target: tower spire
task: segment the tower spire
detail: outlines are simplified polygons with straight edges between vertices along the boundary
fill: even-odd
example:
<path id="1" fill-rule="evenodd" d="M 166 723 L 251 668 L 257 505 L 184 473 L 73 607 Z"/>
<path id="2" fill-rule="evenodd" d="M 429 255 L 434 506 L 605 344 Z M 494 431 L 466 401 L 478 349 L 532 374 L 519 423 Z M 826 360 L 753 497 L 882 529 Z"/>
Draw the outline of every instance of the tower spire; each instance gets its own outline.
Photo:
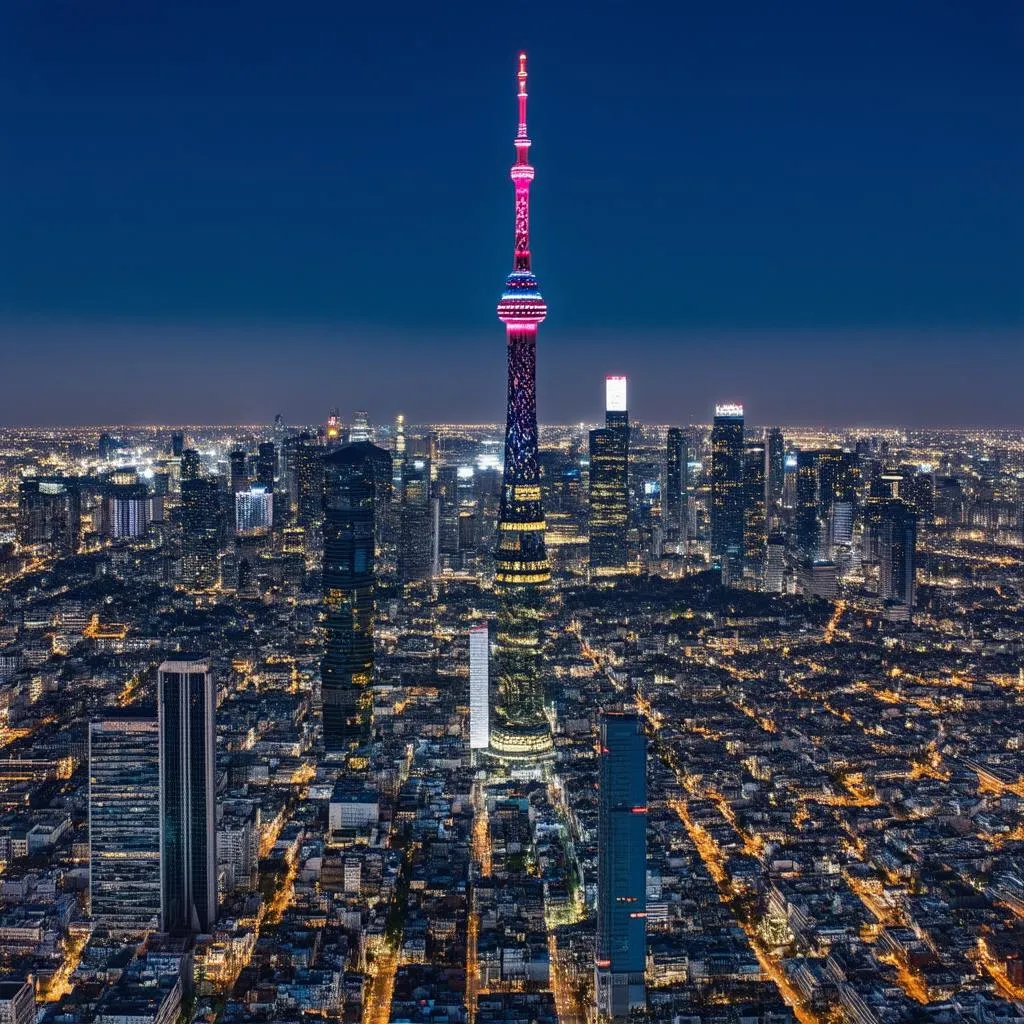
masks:
<path id="1" fill-rule="evenodd" d="M 527 117 L 526 113 L 527 95 L 526 88 L 527 76 L 526 63 L 527 57 L 525 52 L 519 53 L 518 87 L 518 104 L 519 118 L 517 134 L 515 139 L 516 161 L 510 172 L 515 188 L 515 231 L 514 270 L 530 271 L 531 257 L 529 247 L 529 186 L 534 177 L 534 169 L 529 162 L 529 151 L 531 143 L 527 133 Z"/>

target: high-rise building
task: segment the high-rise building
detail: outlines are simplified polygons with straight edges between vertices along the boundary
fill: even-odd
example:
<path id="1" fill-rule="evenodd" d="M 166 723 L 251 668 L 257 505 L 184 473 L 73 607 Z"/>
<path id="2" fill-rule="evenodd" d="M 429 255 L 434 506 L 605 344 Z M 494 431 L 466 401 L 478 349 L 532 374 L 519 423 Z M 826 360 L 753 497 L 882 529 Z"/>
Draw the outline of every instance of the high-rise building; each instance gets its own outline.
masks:
<path id="1" fill-rule="evenodd" d="M 433 522 L 430 485 L 431 473 L 429 459 L 407 458 L 402 467 L 402 484 L 400 504 L 400 524 L 398 554 L 398 572 L 400 583 L 412 583 L 429 579 L 432 573 L 433 535 Z"/>
<path id="2" fill-rule="evenodd" d="M 486 750 L 490 743 L 489 720 L 489 629 L 486 624 L 470 628 L 469 635 L 470 682 L 470 748 L 474 750 Z"/>
<path id="3" fill-rule="evenodd" d="M 679 427 L 670 427 L 667 432 L 666 465 L 665 510 L 664 526 L 670 539 L 685 539 L 687 523 L 688 452 L 687 439 Z"/>
<path id="4" fill-rule="evenodd" d="M 333 409 L 328 418 L 324 430 L 325 445 L 329 450 L 333 450 L 341 446 L 345 441 L 343 427 L 338 409 Z"/>
<path id="5" fill-rule="evenodd" d="M 816 452 L 804 450 L 797 452 L 796 458 L 795 495 L 795 546 L 799 557 L 806 561 L 812 561 L 818 556 L 820 531 L 818 514 Z"/>
<path id="6" fill-rule="evenodd" d="M 589 563 L 592 577 L 616 575 L 625 572 L 628 566 L 628 432 L 622 428 L 605 428 L 589 431 Z"/>
<path id="7" fill-rule="evenodd" d="M 233 494 L 248 488 L 247 453 L 244 449 L 236 449 L 231 451 L 229 455 L 230 465 L 230 488 Z"/>
<path id="8" fill-rule="evenodd" d="M 624 573 L 628 567 L 629 505 L 629 428 L 626 377 L 610 376 L 606 378 L 606 428 L 590 431 L 590 485 L 589 489 L 590 511 L 590 560 L 591 575 L 597 577 Z"/>
<path id="9" fill-rule="evenodd" d="M 768 537 L 765 583 L 764 590 L 770 593 L 782 593 L 785 583 L 785 536 L 780 534 L 774 534 Z"/>
<path id="10" fill-rule="evenodd" d="M 152 517 L 153 503 L 147 485 L 136 480 L 132 482 L 109 482 L 105 485 L 102 506 L 102 532 L 104 536 L 116 540 L 137 539 L 145 537 Z"/>
<path id="11" fill-rule="evenodd" d="M 235 511 L 235 533 L 242 536 L 256 536 L 269 533 L 273 523 L 273 493 L 261 484 L 253 484 L 249 488 L 235 493 L 234 497 Z"/>
<path id="12" fill-rule="evenodd" d="M 373 440 L 373 433 L 370 427 L 368 413 L 363 410 L 356 410 L 353 414 L 353 418 L 348 437 L 350 443 Z"/>
<path id="13" fill-rule="evenodd" d="M 162 928 L 169 932 L 212 933 L 216 920 L 217 905 L 214 783 L 215 771 L 215 690 L 208 658 L 179 654 L 158 666 L 160 777 Z"/>
<path id="14" fill-rule="evenodd" d="M 273 441 L 259 443 L 256 464 L 256 481 L 270 492 L 274 491 L 277 460 L 277 454 L 274 442 Z"/>
<path id="15" fill-rule="evenodd" d="M 908 610 L 913 608 L 916 600 L 916 553 L 917 515 L 914 509 L 904 501 L 893 499 L 885 502 L 882 509 L 879 539 L 879 596 L 884 600 L 905 606 Z"/>
<path id="16" fill-rule="evenodd" d="M 209 590 L 215 586 L 218 578 L 218 555 L 222 536 L 221 507 L 217 486 L 213 480 L 202 478 L 183 480 L 181 487 L 182 506 L 180 511 L 182 531 L 182 581 L 185 587 L 193 591 Z"/>
<path id="17" fill-rule="evenodd" d="M 157 719 L 124 713 L 89 722 L 89 791 L 88 796 L 90 913 L 93 920 L 114 931 L 139 934 L 160 928 L 161 903 L 160 727 Z"/>
<path id="18" fill-rule="evenodd" d="M 180 432 L 174 432 L 171 436 L 171 456 L 181 459 L 184 449 L 184 434 Z"/>
<path id="19" fill-rule="evenodd" d="M 766 462 L 765 471 L 766 493 L 766 508 L 769 516 L 776 513 L 782 505 L 784 488 L 785 472 L 785 448 L 784 439 L 781 429 L 776 426 L 767 430 L 765 452 Z"/>
<path id="20" fill-rule="evenodd" d="M 319 523 L 323 512 L 322 500 L 323 490 L 323 463 L 324 449 L 311 435 L 305 434 L 300 437 L 295 447 L 295 493 L 298 521 L 300 525 L 307 527 Z"/>
<path id="21" fill-rule="evenodd" d="M 20 543 L 27 547 L 40 547 L 49 553 L 62 557 L 78 552 L 81 521 L 81 496 L 77 480 L 73 478 L 55 477 L 38 477 L 24 480 L 19 487 L 18 534 Z"/>
<path id="22" fill-rule="evenodd" d="M 201 459 L 199 451 L 195 449 L 190 448 L 182 450 L 180 470 L 180 478 L 182 482 L 189 480 L 199 479 L 201 475 Z"/>
<path id="23" fill-rule="evenodd" d="M 34 983 L 28 979 L 23 980 L 8 980 L 0 981 L 0 1024 L 34 1024 L 36 1015 Z"/>
<path id="24" fill-rule="evenodd" d="M 766 458 L 766 445 L 762 442 L 752 442 L 745 445 L 743 465 L 745 485 L 744 508 L 744 571 L 746 576 L 754 580 L 758 586 L 763 583 L 767 546 L 766 482 L 765 478 Z"/>
<path id="25" fill-rule="evenodd" d="M 459 554 L 459 533 L 460 491 L 457 466 L 443 466 L 438 469 L 436 489 L 439 519 L 436 542 L 440 554 L 449 559 Z"/>
<path id="26" fill-rule="evenodd" d="M 605 713 L 600 717 L 600 743 L 598 843 L 598 890 L 595 989 L 598 1019 L 605 1021 L 627 1020 L 632 1010 L 645 1007 L 646 925 L 646 833 L 647 818 L 646 739 L 636 713 Z"/>
<path id="27" fill-rule="evenodd" d="M 326 641 L 321 669 L 324 745 L 329 754 L 344 754 L 360 746 L 369 739 L 372 707 L 371 686 L 374 660 L 373 626 L 375 599 L 375 540 L 377 511 L 390 491 L 392 472 L 390 453 L 366 441 L 343 446 L 324 459 L 324 556 L 323 577 Z"/>
<path id="28" fill-rule="evenodd" d="M 540 623 L 544 599 L 544 586 L 550 580 L 539 472 L 536 403 L 536 346 L 538 325 L 545 319 L 547 309 L 531 267 L 529 227 L 529 188 L 535 172 L 528 159 L 531 142 L 527 133 L 526 54 L 519 54 L 518 87 L 519 124 L 515 142 L 516 160 L 510 172 L 515 192 L 514 264 L 497 307 L 498 318 L 505 324 L 507 344 L 507 412 L 503 477 L 494 578 L 499 602 L 497 644 L 498 696 L 491 733 L 492 750 L 499 756 L 529 760 L 547 755 L 552 749 L 552 738 L 544 707 L 544 690 L 540 675 Z"/>
<path id="29" fill-rule="evenodd" d="M 711 485 L 711 553 L 713 558 L 719 560 L 726 556 L 737 559 L 742 557 L 744 542 L 744 508 L 745 490 L 743 465 L 744 445 L 744 406 L 737 404 L 721 404 L 716 406 L 711 438 L 712 454 Z"/>

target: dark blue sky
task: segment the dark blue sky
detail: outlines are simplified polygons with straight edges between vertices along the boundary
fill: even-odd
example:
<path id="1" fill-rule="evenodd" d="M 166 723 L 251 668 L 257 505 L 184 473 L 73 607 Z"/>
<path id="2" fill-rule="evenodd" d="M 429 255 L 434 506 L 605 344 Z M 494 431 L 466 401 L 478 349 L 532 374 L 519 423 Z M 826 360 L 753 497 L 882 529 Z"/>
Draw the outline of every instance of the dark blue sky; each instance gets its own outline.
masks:
<path id="1" fill-rule="evenodd" d="M 540 416 L 549 422 L 599 416 L 604 371 L 630 373 L 634 415 L 648 421 L 705 419 L 714 400 L 742 399 L 753 421 L 1019 425 L 1024 353 L 1024 9 L 1016 2 L 653 3 L 266 3 L 9 0 L 0 6 L 0 171 L 0 366 L 0 422 L 220 421 L 322 418 L 329 405 L 366 406 L 375 417 L 502 419 L 505 351 L 493 308 L 511 259 L 515 52 L 528 49 L 534 164 L 534 261 L 551 311 L 540 338 Z"/>

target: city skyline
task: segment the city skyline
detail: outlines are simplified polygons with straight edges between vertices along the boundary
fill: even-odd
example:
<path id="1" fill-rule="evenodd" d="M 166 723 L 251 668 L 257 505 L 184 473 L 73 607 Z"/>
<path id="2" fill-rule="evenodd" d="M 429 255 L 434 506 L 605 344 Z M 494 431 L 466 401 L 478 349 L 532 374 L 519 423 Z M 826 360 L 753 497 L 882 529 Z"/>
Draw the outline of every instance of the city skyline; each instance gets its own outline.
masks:
<path id="1" fill-rule="evenodd" d="M 365 405 L 381 420 L 400 407 L 427 422 L 456 407 L 464 420 L 497 420 L 501 404 L 489 303 L 508 236 L 499 178 L 501 67 L 523 44 L 547 101 L 534 132 L 545 144 L 545 179 L 532 198 L 543 240 L 534 257 L 557 310 L 547 325 L 538 402 L 542 421 L 584 419 L 598 396 L 578 372 L 585 355 L 600 359 L 596 374 L 627 373 L 642 421 L 692 420 L 722 392 L 722 375 L 766 421 L 1001 426 L 1021 422 L 1011 382 L 1023 369 L 1021 154 L 1008 133 L 1022 76 L 1012 50 L 1014 6 L 995 2 L 980 14 L 900 2 L 884 18 L 848 15 L 801 3 L 781 14 L 745 4 L 730 14 L 651 10 L 629 20 L 599 6 L 582 32 L 570 8 L 557 5 L 513 37 L 495 12 L 426 14 L 403 4 L 408 31 L 394 35 L 376 12 L 360 10 L 343 31 L 329 5 L 315 3 L 301 20 L 233 18 L 186 3 L 169 12 L 123 9 L 39 19 L 26 4 L 12 9 L 1 81 L 14 99 L 0 117 L 10 148 L 10 187 L 0 201 L 10 243 L 0 255 L 0 346 L 8 369 L 2 417 L 9 424 L 140 422 L 156 409 L 160 421 L 254 420 L 282 410 L 290 420 L 319 419 L 321 407 Z M 457 298 L 435 304 L 433 275 L 422 273 L 424 253 L 458 283 Z M 443 169 L 424 190 L 422 170 L 441 134 Z M 594 159 L 611 132 L 615 160 Z M 46 375 L 45 389 L 10 384 Z M 242 369 L 245 387 L 224 391 Z"/>

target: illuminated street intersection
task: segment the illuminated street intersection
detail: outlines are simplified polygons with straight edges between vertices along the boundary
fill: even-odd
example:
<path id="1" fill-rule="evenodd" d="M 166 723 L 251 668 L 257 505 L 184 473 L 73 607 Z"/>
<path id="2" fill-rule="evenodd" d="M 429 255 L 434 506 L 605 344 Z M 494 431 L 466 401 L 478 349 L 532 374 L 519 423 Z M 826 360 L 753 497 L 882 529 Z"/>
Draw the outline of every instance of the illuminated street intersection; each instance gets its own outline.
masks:
<path id="1" fill-rule="evenodd" d="M 377 519 L 373 669 L 356 706 L 368 720 L 368 742 L 340 757 L 324 748 L 323 516 L 314 471 L 330 430 L 250 427 L 164 429 L 110 428 L 101 447 L 97 431 L 9 432 L 0 453 L 0 851 L 0 956 L 9 978 L 30 978 L 44 1021 L 164 1020 L 433 1022 L 592 1021 L 598 905 L 600 712 L 635 708 L 648 735 L 646 830 L 646 1020 L 717 1022 L 1012 1022 L 1024 1013 L 1024 729 L 1021 622 L 1023 444 L 1004 435 L 792 435 L 791 465 L 764 533 L 786 537 L 778 585 L 710 552 L 712 438 L 706 426 L 690 426 L 685 531 L 661 530 L 665 428 L 635 428 L 630 444 L 631 503 L 621 570 L 590 573 L 586 438 L 578 426 L 542 429 L 539 457 L 552 579 L 544 599 L 538 663 L 553 745 L 537 767 L 471 751 L 470 629 L 500 621 L 493 577 L 501 495 L 500 426 L 409 426 L 373 428 L 406 473 Z M 154 920 L 127 921 L 89 897 L 91 768 L 87 722 L 156 714 L 156 666 L 173 652 L 207 651 L 215 685 L 217 923 L 209 933 L 163 934 Z M 825 558 L 811 574 L 792 551 L 799 520 L 797 451 L 854 452 L 861 445 L 853 529 L 842 508 L 815 514 Z M 927 478 L 933 503 L 918 510 L 913 604 L 881 596 L 878 516 L 893 507 L 869 492 L 874 478 L 916 496 Z M 277 494 L 268 526 L 222 515 L 249 502 L 229 490 L 232 473 L 256 479 L 268 443 L 285 458 L 269 467 Z M 148 806 L 140 783 L 156 754 L 129 767 L 139 834 L 125 831 L 123 891 L 145 901 L 137 862 Z M 183 470 L 213 482 L 213 534 L 195 530 Z"/>

